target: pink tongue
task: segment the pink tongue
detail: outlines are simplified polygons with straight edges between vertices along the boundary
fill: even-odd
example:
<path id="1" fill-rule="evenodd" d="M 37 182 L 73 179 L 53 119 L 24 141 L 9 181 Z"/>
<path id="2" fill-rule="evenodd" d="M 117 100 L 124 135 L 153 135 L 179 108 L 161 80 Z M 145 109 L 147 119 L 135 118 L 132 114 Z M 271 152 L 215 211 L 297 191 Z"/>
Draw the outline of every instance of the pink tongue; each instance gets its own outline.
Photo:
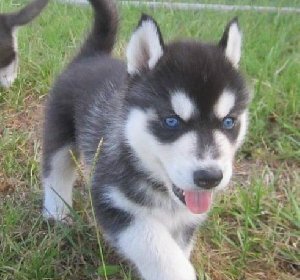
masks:
<path id="1" fill-rule="evenodd" d="M 185 191 L 185 201 L 187 206 L 192 213 L 197 214 L 203 213 L 208 211 L 212 202 L 212 192 L 210 191 Z"/>

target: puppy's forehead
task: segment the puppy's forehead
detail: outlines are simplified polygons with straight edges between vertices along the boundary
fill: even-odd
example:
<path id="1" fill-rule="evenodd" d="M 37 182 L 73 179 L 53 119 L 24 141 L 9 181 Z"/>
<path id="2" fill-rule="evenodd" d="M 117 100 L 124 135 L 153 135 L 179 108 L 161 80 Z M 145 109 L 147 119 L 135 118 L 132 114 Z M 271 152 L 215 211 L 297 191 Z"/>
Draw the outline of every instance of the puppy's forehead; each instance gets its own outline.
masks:
<path id="1" fill-rule="evenodd" d="M 223 52 L 215 46 L 188 42 L 190 43 L 178 43 L 169 46 L 166 55 L 162 58 L 157 76 L 159 80 L 164 80 L 167 86 L 170 90 L 171 100 L 173 111 L 184 119 L 188 119 L 199 112 L 201 118 L 209 118 L 213 116 L 219 118 L 223 118 L 240 103 L 242 99 L 247 97 L 243 94 L 245 86 L 242 76 L 238 73 L 226 59 Z"/>

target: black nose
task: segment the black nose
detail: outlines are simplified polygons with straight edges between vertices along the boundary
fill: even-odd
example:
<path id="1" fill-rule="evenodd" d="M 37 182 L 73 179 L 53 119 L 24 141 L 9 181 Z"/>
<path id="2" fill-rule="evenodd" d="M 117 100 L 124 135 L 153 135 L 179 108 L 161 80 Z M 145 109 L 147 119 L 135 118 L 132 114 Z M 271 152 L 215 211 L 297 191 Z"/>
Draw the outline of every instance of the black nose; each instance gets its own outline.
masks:
<path id="1" fill-rule="evenodd" d="M 194 172 L 194 182 L 197 186 L 205 189 L 209 189 L 215 187 L 219 184 L 223 177 L 223 174 L 221 170 L 217 169 L 207 169 L 205 170 L 198 170 Z"/>

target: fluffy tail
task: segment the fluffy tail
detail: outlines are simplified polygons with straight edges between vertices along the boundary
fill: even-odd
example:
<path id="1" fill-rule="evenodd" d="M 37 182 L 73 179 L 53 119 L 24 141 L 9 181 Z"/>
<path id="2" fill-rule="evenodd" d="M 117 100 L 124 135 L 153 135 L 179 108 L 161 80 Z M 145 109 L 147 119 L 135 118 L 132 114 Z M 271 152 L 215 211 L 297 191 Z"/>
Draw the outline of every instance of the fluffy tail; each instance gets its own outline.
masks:
<path id="1" fill-rule="evenodd" d="M 110 53 L 112 50 L 114 45 L 118 27 L 118 14 L 116 5 L 114 0 L 89 0 L 94 10 L 94 23 L 91 31 L 81 49 L 76 59 L 99 53 Z"/>
<path id="2" fill-rule="evenodd" d="M 19 11 L 14 13 L 8 14 L 7 15 L 7 22 L 9 26 L 14 27 L 21 26 L 26 24 L 33 20 L 34 18 L 38 16 L 45 6 L 48 4 L 49 0 L 35 0 L 29 4 Z"/>

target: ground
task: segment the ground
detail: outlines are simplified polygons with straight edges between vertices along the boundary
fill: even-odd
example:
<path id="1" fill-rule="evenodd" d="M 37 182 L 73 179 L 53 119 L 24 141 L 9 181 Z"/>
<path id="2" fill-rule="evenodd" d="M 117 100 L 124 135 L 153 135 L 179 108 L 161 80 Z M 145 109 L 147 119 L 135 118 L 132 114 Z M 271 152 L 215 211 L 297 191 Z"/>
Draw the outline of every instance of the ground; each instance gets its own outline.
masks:
<path id="1" fill-rule="evenodd" d="M 198 233 L 198 237 L 192 259 L 201 279 L 299 279 L 300 275 L 300 202 L 300 126 L 300 108 L 299 104 L 300 80 L 300 14 L 290 14 L 239 12 L 145 10 L 157 19 L 167 40 L 182 37 L 216 41 L 221 36 L 225 23 L 237 14 L 244 34 L 244 44 L 241 68 L 246 75 L 253 94 L 253 99 L 250 111 L 250 129 L 246 141 L 237 158 L 234 177 L 228 192 L 220 195 L 207 221 Z M 95 224 L 91 209 L 88 190 L 81 181 L 75 190 L 74 223 L 69 226 L 46 223 L 41 216 L 42 194 L 39 172 L 43 103 L 53 81 L 75 52 L 90 25 L 91 13 L 89 9 L 62 5 L 52 1 L 40 18 L 19 30 L 20 62 L 20 75 L 11 90 L 0 90 L 0 280 L 39 279 L 136 279 L 128 265 L 120 260 L 103 242 Z M 121 28 L 115 55 L 122 57 L 130 33 L 134 28 L 142 10 L 123 7 L 121 11 Z M 17 1 L 5 0 L 0 2 L 0 11 L 8 11 L 18 7 Z M 106 265 L 106 277 L 102 264 Z"/>

